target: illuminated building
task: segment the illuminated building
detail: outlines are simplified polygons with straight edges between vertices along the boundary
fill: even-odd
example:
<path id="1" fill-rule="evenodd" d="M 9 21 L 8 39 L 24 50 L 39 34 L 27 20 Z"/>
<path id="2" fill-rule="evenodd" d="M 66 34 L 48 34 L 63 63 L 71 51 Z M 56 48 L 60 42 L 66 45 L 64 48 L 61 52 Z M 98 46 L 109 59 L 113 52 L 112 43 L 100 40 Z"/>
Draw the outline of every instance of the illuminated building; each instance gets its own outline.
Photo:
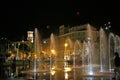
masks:
<path id="1" fill-rule="evenodd" d="M 27 34 L 27 40 L 31 42 L 32 44 L 33 42 L 33 31 L 28 31 Z"/>

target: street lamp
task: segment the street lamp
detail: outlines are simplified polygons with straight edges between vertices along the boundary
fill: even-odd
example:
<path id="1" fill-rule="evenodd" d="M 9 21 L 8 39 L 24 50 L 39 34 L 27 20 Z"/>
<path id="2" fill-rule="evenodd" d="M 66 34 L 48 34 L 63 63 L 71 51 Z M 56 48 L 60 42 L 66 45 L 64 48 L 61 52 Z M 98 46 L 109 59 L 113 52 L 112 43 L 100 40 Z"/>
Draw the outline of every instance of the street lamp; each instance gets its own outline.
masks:
<path id="1" fill-rule="evenodd" d="M 16 59 L 19 59 L 19 52 L 20 42 L 15 43 L 18 45 L 16 45 L 17 47 L 16 46 L 17 52 Z"/>
<path id="2" fill-rule="evenodd" d="M 53 49 L 51 49 L 50 60 L 50 72 L 52 70 L 53 62 L 54 58 L 53 60 L 53 55 L 55 55 L 55 50 Z"/>
<path id="3" fill-rule="evenodd" d="M 64 46 L 67 47 L 68 45 L 69 44 L 65 43 Z"/>
<path id="4" fill-rule="evenodd" d="M 51 49 L 50 58 L 50 72 L 51 74 L 50 77 L 51 80 L 52 76 L 53 75 L 56 73 L 52 70 L 53 68 L 53 64 L 54 58 L 53 60 L 53 55 L 55 55 L 55 50 L 53 49 Z"/>
<path id="5" fill-rule="evenodd" d="M 64 67 L 68 66 L 67 65 L 66 59 L 67 59 L 66 49 L 68 45 L 66 42 L 64 45 L 65 46 L 64 57 L 65 62 L 64 63 Z"/>
<path id="6" fill-rule="evenodd" d="M 68 45 L 66 42 L 64 45 L 65 47 L 64 57 L 65 61 L 67 56 L 66 53 L 66 49 Z"/>
<path id="7" fill-rule="evenodd" d="M 55 54 L 55 50 L 53 49 L 52 48 L 51 52 L 54 56 Z"/>

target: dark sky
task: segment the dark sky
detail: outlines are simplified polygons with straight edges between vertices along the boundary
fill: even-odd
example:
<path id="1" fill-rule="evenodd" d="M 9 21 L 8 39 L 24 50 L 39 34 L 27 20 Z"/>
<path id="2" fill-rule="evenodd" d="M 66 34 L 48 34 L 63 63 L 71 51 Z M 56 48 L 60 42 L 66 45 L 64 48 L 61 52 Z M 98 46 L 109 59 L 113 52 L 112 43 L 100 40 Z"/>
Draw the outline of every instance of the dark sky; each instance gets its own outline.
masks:
<path id="1" fill-rule="evenodd" d="M 94 26 L 98 27 L 102 26 L 109 21 L 111 22 L 111 31 L 115 32 L 116 34 L 120 35 L 119 29 L 118 29 L 120 25 L 119 22 L 120 15 L 119 14 L 119 5 L 116 4 L 119 2 L 113 2 L 109 0 L 105 2 L 101 0 L 91 1 L 93 0 L 13 0 L 9 0 L 5 2 L 4 1 L 1 7 L 1 22 L 0 37 L 6 37 L 11 40 L 20 40 L 25 36 L 27 35 L 27 31 L 29 30 L 33 30 L 36 27 L 40 29 L 40 32 L 43 37 L 47 37 L 49 36 L 51 32 L 55 32 L 58 27 L 63 24 L 68 25 L 77 25 L 86 23 L 90 23 L 92 25 L 96 25 Z M 49 26 L 49 28 L 48 28 L 45 26 Z"/>

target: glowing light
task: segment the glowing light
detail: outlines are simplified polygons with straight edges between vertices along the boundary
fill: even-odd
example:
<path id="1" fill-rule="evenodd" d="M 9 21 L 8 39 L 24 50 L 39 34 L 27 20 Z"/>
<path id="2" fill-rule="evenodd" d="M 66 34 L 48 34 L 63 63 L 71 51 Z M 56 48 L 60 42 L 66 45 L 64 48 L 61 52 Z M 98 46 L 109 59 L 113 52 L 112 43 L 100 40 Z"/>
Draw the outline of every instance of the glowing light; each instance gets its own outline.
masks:
<path id="1" fill-rule="evenodd" d="M 89 75 L 93 75 L 93 72 L 91 71 L 90 70 Z"/>
<path id="2" fill-rule="evenodd" d="M 34 58 L 37 59 L 37 55 L 35 53 Z"/>
<path id="3" fill-rule="evenodd" d="M 106 30 L 108 30 L 108 27 L 105 27 Z"/>
<path id="4" fill-rule="evenodd" d="M 64 70 L 66 72 L 71 71 L 71 68 L 69 67 L 65 67 Z"/>
<path id="5" fill-rule="evenodd" d="M 65 79 L 68 79 L 68 73 L 65 73 Z"/>
<path id="6" fill-rule="evenodd" d="M 43 41 L 44 44 L 48 42 L 44 41 Z"/>
<path id="7" fill-rule="evenodd" d="M 55 68 L 55 66 L 53 66 L 52 69 L 53 71 Z"/>
<path id="8" fill-rule="evenodd" d="M 53 49 L 51 50 L 52 54 L 56 55 L 55 54 L 55 50 Z"/>
<path id="9" fill-rule="evenodd" d="M 92 40 L 90 39 L 92 38 L 88 37 L 88 41 Z"/>
<path id="10" fill-rule="evenodd" d="M 68 45 L 69 44 L 65 43 L 64 46 L 67 47 Z"/>
<path id="11" fill-rule="evenodd" d="M 54 69 L 52 72 L 51 70 L 51 75 L 54 75 L 55 73 Z"/>

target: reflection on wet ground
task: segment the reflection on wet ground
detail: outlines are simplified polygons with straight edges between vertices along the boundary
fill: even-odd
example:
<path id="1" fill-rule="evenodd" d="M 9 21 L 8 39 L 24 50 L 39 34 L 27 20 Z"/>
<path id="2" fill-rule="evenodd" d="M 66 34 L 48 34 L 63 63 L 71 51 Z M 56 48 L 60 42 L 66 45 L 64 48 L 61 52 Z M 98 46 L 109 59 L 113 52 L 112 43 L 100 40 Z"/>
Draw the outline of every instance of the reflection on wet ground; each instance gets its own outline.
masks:
<path id="1" fill-rule="evenodd" d="M 62 69 L 53 70 L 54 73 L 52 74 L 50 74 L 50 71 L 47 71 L 43 72 L 45 71 L 41 72 L 31 72 L 27 71 L 29 72 L 26 71 L 29 70 L 29 67 L 24 68 L 21 66 L 20 66 L 16 68 L 18 73 L 16 77 L 13 77 L 13 73 L 12 75 L 11 70 L 9 72 L 11 73 L 8 73 L 6 77 L 2 77 L 0 80 L 114 80 L 112 79 L 114 75 L 114 74 L 109 73 L 111 74 L 106 73 L 108 74 L 105 73 L 104 75 L 81 75 L 80 70 L 75 70 L 70 68 L 70 70 L 66 70 Z M 6 70 L 10 69 L 9 66 Z"/>
<path id="2" fill-rule="evenodd" d="M 14 73 L 12 72 L 12 68 L 10 66 L 2 68 L 4 69 L 0 71 L 3 71 L 1 72 L 0 73 L 2 73 L 2 75 L 0 79 L 1 80 L 113 80 L 112 78 L 114 77 L 114 73 L 107 72 L 101 73 L 103 74 L 96 72 L 98 73 L 91 74 L 87 75 L 89 74 L 81 74 L 82 69 L 80 68 L 74 68 L 71 66 L 61 66 L 61 63 L 60 63 L 56 66 L 51 70 L 50 71 L 50 66 L 51 65 L 47 64 L 48 65 L 44 64 L 46 68 L 45 70 L 40 70 L 36 69 L 36 71 L 33 71 L 33 67 L 34 67 L 33 65 L 29 66 L 16 66 L 16 72 Z M 115 79 L 118 80 L 120 79 Z"/>

